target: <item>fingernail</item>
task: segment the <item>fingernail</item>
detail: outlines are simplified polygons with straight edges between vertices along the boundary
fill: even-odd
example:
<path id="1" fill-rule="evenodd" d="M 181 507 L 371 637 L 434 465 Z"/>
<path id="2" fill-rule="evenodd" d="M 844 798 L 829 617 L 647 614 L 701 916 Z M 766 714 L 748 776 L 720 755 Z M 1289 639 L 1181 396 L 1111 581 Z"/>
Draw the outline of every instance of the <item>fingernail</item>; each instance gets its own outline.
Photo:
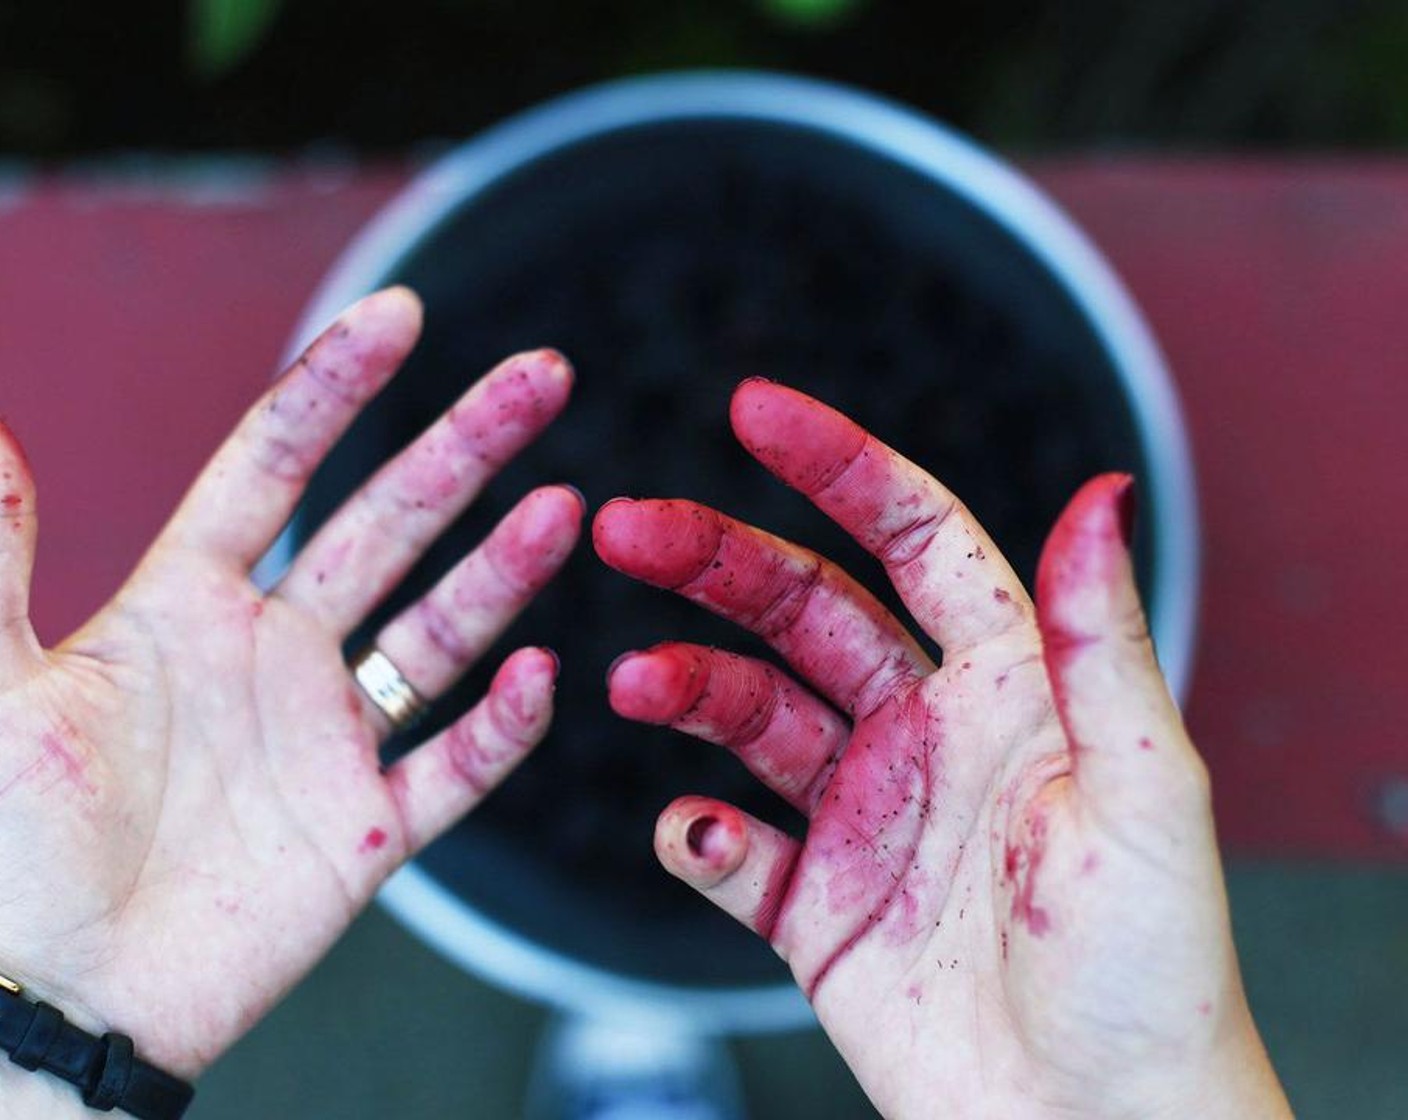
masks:
<path id="1" fill-rule="evenodd" d="M 575 485 L 568 483 L 560 483 L 559 486 L 575 495 L 584 513 L 588 507 L 586 498 L 582 491 Z"/>
<path id="2" fill-rule="evenodd" d="M 1138 503 L 1136 482 L 1132 475 L 1127 475 L 1116 497 L 1117 507 L 1117 515 L 1122 538 L 1127 549 L 1132 548 Z"/>
<path id="3" fill-rule="evenodd" d="M 752 376 L 742 380 L 739 384 L 740 389 L 745 387 L 757 385 L 771 385 L 776 383 L 772 380 L 761 376 Z"/>
<path id="4" fill-rule="evenodd" d="M 537 648 L 552 659 L 554 667 L 553 672 L 554 678 L 560 673 L 561 667 L 561 658 L 555 650 L 549 647 L 541 646 Z"/>
<path id="5" fill-rule="evenodd" d="M 531 356 L 543 363 L 552 367 L 566 379 L 575 379 L 575 369 L 571 361 L 560 351 L 552 347 L 543 347 L 531 352 Z"/>
<path id="6" fill-rule="evenodd" d="M 705 857 L 709 834 L 719 823 L 717 817 L 710 815 L 706 815 L 697 818 L 688 825 L 686 832 L 686 842 L 691 853 L 697 858 Z"/>
<path id="7" fill-rule="evenodd" d="M 630 650 L 619 654 L 610 664 L 606 672 L 606 682 L 608 686 L 613 675 L 619 666 L 628 659 L 637 656 L 640 651 Z"/>
<path id="8" fill-rule="evenodd" d="M 403 284 L 395 284 L 375 290 L 353 303 L 347 310 L 360 309 L 370 302 L 383 300 L 393 297 L 410 301 L 419 313 L 423 313 L 423 302 L 417 292 Z"/>

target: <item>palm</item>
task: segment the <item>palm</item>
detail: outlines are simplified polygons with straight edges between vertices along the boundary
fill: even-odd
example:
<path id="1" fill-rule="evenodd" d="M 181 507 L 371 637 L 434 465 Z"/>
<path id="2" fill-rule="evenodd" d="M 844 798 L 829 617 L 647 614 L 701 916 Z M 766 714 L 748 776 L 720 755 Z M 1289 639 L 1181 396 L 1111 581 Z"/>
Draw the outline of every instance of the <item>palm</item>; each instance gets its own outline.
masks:
<path id="1" fill-rule="evenodd" d="M 1165 1109 L 1144 1069 L 1166 1078 L 1195 1067 L 1245 1026 L 1201 767 L 1156 671 L 1129 576 L 1118 505 L 1128 482 L 1108 475 L 1081 492 L 1047 546 L 1040 613 L 975 520 L 940 485 L 834 412 L 780 387 L 750 382 L 734 397 L 733 422 L 742 442 L 777 475 L 804 492 L 879 558 L 912 613 L 945 651 L 938 669 L 899 622 L 851 578 L 813 554 L 706 508 L 675 501 L 608 504 L 594 526 L 598 552 L 621 571 L 672 589 L 762 635 L 807 685 L 760 661 L 673 642 L 619 661 L 610 680 L 612 703 L 624 716 L 663 723 L 727 747 L 810 819 L 802 843 L 727 804 L 684 797 L 661 815 L 656 844 L 664 864 L 773 943 L 873 1100 L 887 1116 L 1155 1116 Z M 1120 699 L 1097 721 L 1092 705 L 1112 695 Z"/>
<path id="2" fill-rule="evenodd" d="M 27 894 L 0 914 L 0 934 L 19 960 L 47 958 L 46 974 L 32 979 L 60 987 L 71 976 L 74 992 L 63 1001 L 123 1008 L 123 1027 L 139 1039 L 166 1038 L 159 1059 L 175 1068 L 200 1069 L 320 956 L 405 851 L 384 782 L 376 771 L 375 735 L 336 682 L 340 661 L 335 645 L 301 640 L 297 620 L 259 619 L 259 637 L 221 643 L 218 654 L 188 636 L 219 631 L 218 612 L 199 602 L 183 606 L 173 628 L 137 613 L 119 623 L 102 616 L 53 659 L 53 667 L 8 698 L 35 723 L 18 737 L 40 745 L 33 762 L 55 779 L 16 788 L 11 808 L 36 822 L 23 840 L 29 873 L 66 886 Z M 383 829 L 389 841 L 357 858 L 356 828 Z M 322 728 L 289 717 L 299 710 L 329 714 Z M 284 677 L 276 696 L 258 682 Z M 271 969 L 269 945 L 286 945 Z M 23 866 L 17 851 L 5 866 Z"/>
<path id="3" fill-rule="evenodd" d="M 197 1073 L 266 1011 L 326 950 L 391 871 L 474 803 L 546 730 L 555 664 L 543 651 L 523 650 L 506 661 L 484 701 L 439 736 L 384 770 L 377 751 L 390 726 L 354 683 L 341 652 L 348 632 L 483 482 L 473 446 L 447 445 L 448 419 L 387 467 L 314 537 L 270 595 L 254 587 L 249 572 L 319 457 L 364 399 L 390 374 L 415 335 L 414 305 L 395 295 L 376 297 L 321 341 L 288 380 L 254 411 L 200 480 L 173 522 L 111 604 L 54 652 L 40 652 L 26 622 L 11 627 L 0 654 L 0 809 L 27 826 L 5 830 L 0 862 L 0 939 L 8 968 L 75 1017 L 131 1033 L 148 1059 L 187 1075 Z M 553 487 L 533 493 L 422 601 L 386 626 L 377 639 L 423 694 L 434 696 L 466 668 L 566 557 L 582 512 L 576 495 Z M 506 364 L 469 393 L 461 412 L 498 414 L 510 388 L 530 405 L 486 438 L 498 441 L 482 462 L 501 461 L 546 423 L 566 395 L 564 368 L 552 356 L 531 355 Z M 21 544 L 4 574 L 26 579 L 33 519 L 12 522 Z M 261 494 L 269 507 L 252 513 L 247 499 L 233 528 L 229 505 L 249 492 Z M 428 515 L 381 519 L 379 505 L 392 512 L 434 506 Z M 31 506 L 22 478 L 14 506 Z M 290 454 L 301 463 L 296 473 L 282 469 Z M 404 530 L 394 543 L 380 528 Z"/>
<path id="4" fill-rule="evenodd" d="M 1209 962 L 1203 949 L 1178 961 L 1165 931 L 1191 921 L 1209 935 L 1219 934 L 1214 875 L 1177 876 L 1149 850 L 1160 838 L 1141 824 L 1133 836 L 1107 832 L 1102 821 L 1083 812 L 1060 727 L 1038 671 L 1030 673 L 1032 709 L 1044 702 L 1051 716 L 1044 726 L 1022 728 L 1020 753 L 988 772 L 956 777 L 941 791 L 917 775 L 910 810 L 864 844 L 870 891 L 831 924 L 838 956 L 812 993 L 820 1019 L 867 1084 L 886 1085 L 874 1097 L 887 1116 L 925 1115 L 927 1100 L 981 1100 L 999 1117 L 1039 1116 L 1081 1107 L 1081 1091 L 1114 1070 L 1167 1066 L 1219 997 L 1216 978 L 1195 986 L 1212 962 L 1218 978 L 1229 961 Z M 914 698 L 950 729 L 944 741 L 948 755 L 994 758 L 1003 729 L 972 706 L 962 715 L 970 690 L 938 675 Z M 817 839 L 852 830 L 843 808 L 826 804 L 847 788 L 871 780 L 874 765 L 852 769 L 843 762 L 810 827 L 797 872 L 829 880 L 824 894 L 836 897 L 837 867 L 816 847 Z M 887 743 L 891 757 L 910 748 L 911 734 L 887 711 L 857 725 L 855 742 Z M 815 927 L 783 917 L 775 937 L 784 952 L 796 955 L 787 938 L 816 937 Z M 883 1076 L 888 1069 L 922 1070 L 925 1076 L 905 1082 Z M 1004 1091 L 990 1081 L 994 1070 L 1007 1070 L 1013 1087 Z M 1163 944 L 1161 968 L 1148 969 L 1152 944 Z M 974 650 L 971 673 L 981 673 L 982 653 Z"/>

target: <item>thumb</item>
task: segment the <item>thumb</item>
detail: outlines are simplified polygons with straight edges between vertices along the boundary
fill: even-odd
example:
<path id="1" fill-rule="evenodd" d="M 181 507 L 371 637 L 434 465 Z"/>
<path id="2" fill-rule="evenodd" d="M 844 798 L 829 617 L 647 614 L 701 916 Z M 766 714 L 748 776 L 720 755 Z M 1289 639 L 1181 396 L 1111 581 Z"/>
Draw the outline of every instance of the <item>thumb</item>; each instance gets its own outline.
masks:
<path id="1" fill-rule="evenodd" d="M 1158 664 L 1135 582 L 1130 551 L 1135 503 L 1134 480 L 1127 474 L 1103 474 L 1085 484 L 1062 513 L 1043 548 L 1037 576 L 1037 613 L 1047 671 L 1060 718 L 1070 744 L 1076 787 L 1099 803 L 1135 799 L 1144 804 L 1163 803 L 1183 788 L 1206 798 L 1206 773 L 1184 730 L 1180 714 Z"/>
<path id="2" fill-rule="evenodd" d="M 37 642 L 29 620 L 29 595 L 37 535 L 33 478 L 23 450 L 4 422 L 0 420 L 0 676 L 19 659 L 33 656 L 37 651 Z"/>

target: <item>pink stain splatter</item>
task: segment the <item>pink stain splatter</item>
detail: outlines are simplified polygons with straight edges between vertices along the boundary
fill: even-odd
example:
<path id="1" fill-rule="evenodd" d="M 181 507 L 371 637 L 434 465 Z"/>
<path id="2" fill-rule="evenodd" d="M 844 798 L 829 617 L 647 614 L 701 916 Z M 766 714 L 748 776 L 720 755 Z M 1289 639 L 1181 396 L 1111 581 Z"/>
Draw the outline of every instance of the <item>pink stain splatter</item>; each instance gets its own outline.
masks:
<path id="1" fill-rule="evenodd" d="M 939 773 L 939 728 L 927 725 L 922 694 L 915 690 L 886 702 L 898 709 L 874 738 L 861 731 L 854 737 L 823 802 L 813 817 L 809 840 L 810 857 L 827 863 L 827 901 L 835 915 L 849 919 L 853 929 L 820 964 L 813 976 L 803 982 L 810 999 L 838 961 L 846 957 L 861 940 L 885 922 L 884 933 L 897 945 L 918 935 L 924 928 L 913 892 L 915 855 L 927 816 L 931 812 L 934 787 Z"/>
<path id="2" fill-rule="evenodd" d="M 926 928 L 926 924 L 920 912 L 918 899 L 914 890 L 905 889 L 893 898 L 889 910 L 884 917 L 884 923 L 881 927 L 885 943 L 897 947 L 907 944 Z"/>
<path id="3" fill-rule="evenodd" d="M 359 847 L 359 854 L 366 854 L 381 850 L 385 845 L 388 838 L 384 830 L 378 827 L 373 827 L 365 835 Z"/>
<path id="4" fill-rule="evenodd" d="M 42 758 L 41 765 L 55 764 L 62 772 L 65 779 L 86 794 L 91 795 L 97 792 L 97 788 L 88 777 L 86 764 L 70 748 L 57 733 L 49 732 L 41 737 Z"/>
<path id="5" fill-rule="evenodd" d="M 1154 749 L 1154 745 L 1152 741 L 1149 737 L 1141 737 L 1138 744 L 1141 750 L 1150 751 Z"/>
<path id="6" fill-rule="evenodd" d="M 0 499 L 0 504 L 7 510 L 13 511 L 18 509 L 22 503 L 22 498 L 17 494 L 8 494 Z"/>
<path id="7" fill-rule="evenodd" d="M 1035 897 L 1037 874 L 1045 856 L 1047 827 L 1045 815 L 1033 814 L 1030 820 L 1030 834 L 1025 844 L 1008 845 L 1005 851 L 1004 866 L 1005 880 L 1013 885 L 1014 892 L 1012 910 L 1013 919 L 1024 925 L 1033 936 L 1041 937 L 1051 930 L 1051 919 L 1045 908 L 1036 904 Z"/>

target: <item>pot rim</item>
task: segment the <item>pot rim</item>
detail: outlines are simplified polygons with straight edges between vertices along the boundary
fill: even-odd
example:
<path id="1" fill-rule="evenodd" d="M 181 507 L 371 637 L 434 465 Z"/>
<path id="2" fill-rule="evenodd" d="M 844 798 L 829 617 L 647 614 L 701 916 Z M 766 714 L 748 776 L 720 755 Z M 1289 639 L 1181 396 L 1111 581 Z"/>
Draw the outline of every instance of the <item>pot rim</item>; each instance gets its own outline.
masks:
<path id="1" fill-rule="evenodd" d="M 555 150 L 626 128 L 692 120 L 728 120 L 777 124 L 828 136 L 901 164 L 973 206 L 1012 235 L 1057 280 L 1099 340 L 1122 382 L 1147 456 L 1150 477 L 1140 480 L 1161 520 L 1154 536 L 1156 582 L 1149 624 L 1174 696 L 1186 697 L 1196 636 L 1200 546 L 1194 473 L 1182 414 L 1165 361 L 1133 300 L 1099 251 L 1063 211 L 1020 173 L 937 121 L 872 93 L 822 80 L 767 72 L 703 70 L 622 79 L 565 95 L 512 117 L 459 146 L 419 175 L 357 234 L 325 276 L 300 317 L 286 359 L 291 361 L 345 306 L 384 283 L 395 266 L 435 232 L 444 220 L 502 177 Z M 703 1033 L 758 1033 L 802 1027 L 814 1021 L 812 1010 L 793 983 L 717 989 L 690 987 L 624 977 L 543 947 L 470 908 L 413 862 L 396 873 L 379 891 L 379 902 L 422 940 L 468 971 L 524 996 L 591 1016 L 660 1022 Z M 292 527 L 281 536 L 255 575 L 270 585 L 292 556 Z"/>

